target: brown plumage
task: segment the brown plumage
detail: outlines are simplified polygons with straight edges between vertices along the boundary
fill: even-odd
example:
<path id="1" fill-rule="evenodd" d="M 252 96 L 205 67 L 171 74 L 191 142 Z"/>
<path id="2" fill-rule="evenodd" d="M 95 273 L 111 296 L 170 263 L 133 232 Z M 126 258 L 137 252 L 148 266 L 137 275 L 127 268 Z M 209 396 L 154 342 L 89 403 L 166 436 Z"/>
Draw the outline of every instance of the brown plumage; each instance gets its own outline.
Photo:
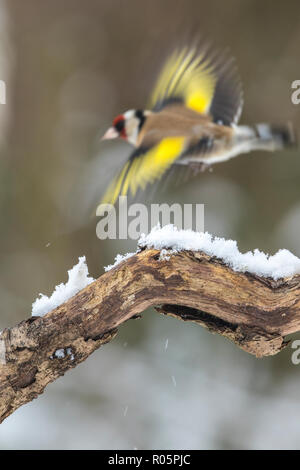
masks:
<path id="1" fill-rule="evenodd" d="M 134 197 L 138 188 L 144 189 L 147 184 L 159 179 L 172 165 L 185 165 L 197 168 L 228 160 L 242 153 L 247 153 L 253 150 L 264 150 L 273 151 L 296 143 L 292 125 L 274 126 L 267 124 L 258 124 L 252 127 L 237 125 L 243 107 L 243 96 L 241 84 L 234 61 L 226 55 L 211 53 L 208 48 L 197 49 L 195 46 L 190 49 L 186 47 L 174 52 L 167 61 L 159 76 L 151 98 L 148 110 L 128 110 L 113 121 L 113 127 L 108 130 L 104 138 L 122 137 L 135 147 L 126 164 L 112 183 L 101 202 L 114 204 L 119 194 L 126 195 L 129 190 Z"/>
<path id="2" fill-rule="evenodd" d="M 150 113 L 147 117 L 146 121 L 139 134 L 137 142 L 137 147 L 146 147 L 151 146 L 166 137 L 177 136 L 182 136 L 188 138 L 193 145 L 204 136 L 214 138 L 224 138 L 229 139 L 232 137 L 233 131 L 231 127 L 215 124 L 209 115 L 200 114 L 182 105 L 171 105 L 156 113 Z"/>

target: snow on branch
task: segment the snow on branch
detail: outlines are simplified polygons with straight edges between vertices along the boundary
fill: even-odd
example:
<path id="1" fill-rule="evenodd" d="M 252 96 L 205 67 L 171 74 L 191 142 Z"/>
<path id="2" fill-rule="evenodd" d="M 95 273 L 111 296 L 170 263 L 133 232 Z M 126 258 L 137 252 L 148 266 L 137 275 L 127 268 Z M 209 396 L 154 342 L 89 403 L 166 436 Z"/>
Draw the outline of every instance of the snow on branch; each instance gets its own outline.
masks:
<path id="1" fill-rule="evenodd" d="M 300 330 L 300 259 L 286 250 L 281 250 L 271 257 L 257 250 L 243 254 L 239 252 L 236 242 L 212 237 L 208 234 L 177 230 L 171 226 L 153 229 L 149 235 L 141 237 L 137 252 L 117 257 L 115 265 L 109 266 L 104 274 L 94 281 L 89 275 L 84 256 L 68 273 L 68 282 L 58 285 L 50 297 L 42 296 L 33 303 L 33 315 L 14 327 L 5 329 L 0 335 L 0 422 L 21 406 L 41 394 L 47 385 L 84 360 L 95 350 L 115 337 L 119 326 L 127 320 L 138 317 L 146 308 L 153 306 L 160 313 L 196 323 L 229 339 L 244 350 L 259 357 L 276 354 L 286 345 L 285 336 Z"/>
<path id="2" fill-rule="evenodd" d="M 153 248 L 159 250 L 164 250 L 164 255 L 170 255 L 185 250 L 197 252 L 201 251 L 212 257 L 218 258 L 234 270 L 240 272 L 247 272 L 264 277 L 270 277 L 275 280 L 300 274 L 300 259 L 294 255 L 289 250 L 283 249 L 279 250 L 275 255 L 271 256 L 262 252 L 257 249 L 244 253 L 240 253 L 236 241 L 215 237 L 208 233 L 201 233 L 190 230 L 179 230 L 173 225 L 167 225 L 161 228 L 158 224 L 147 236 L 143 234 L 139 240 L 137 253 L 142 248 Z M 115 264 L 109 266 L 104 270 L 109 270 L 135 253 L 129 253 L 125 255 L 117 255 Z"/>

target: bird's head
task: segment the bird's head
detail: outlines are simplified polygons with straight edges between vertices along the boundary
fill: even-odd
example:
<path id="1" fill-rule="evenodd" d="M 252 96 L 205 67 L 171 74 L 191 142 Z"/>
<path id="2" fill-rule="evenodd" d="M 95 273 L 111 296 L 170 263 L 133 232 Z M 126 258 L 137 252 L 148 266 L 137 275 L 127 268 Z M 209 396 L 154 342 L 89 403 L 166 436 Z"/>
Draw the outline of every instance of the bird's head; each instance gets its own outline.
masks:
<path id="1" fill-rule="evenodd" d="M 139 133 L 141 129 L 145 122 L 146 118 L 149 113 L 148 111 L 136 110 L 129 110 L 124 113 L 116 117 L 113 121 L 113 125 L 106 132 L 101 140 L 112 139 L 120 137 L 129 142 L 136 147 L 137 144 Z"/>

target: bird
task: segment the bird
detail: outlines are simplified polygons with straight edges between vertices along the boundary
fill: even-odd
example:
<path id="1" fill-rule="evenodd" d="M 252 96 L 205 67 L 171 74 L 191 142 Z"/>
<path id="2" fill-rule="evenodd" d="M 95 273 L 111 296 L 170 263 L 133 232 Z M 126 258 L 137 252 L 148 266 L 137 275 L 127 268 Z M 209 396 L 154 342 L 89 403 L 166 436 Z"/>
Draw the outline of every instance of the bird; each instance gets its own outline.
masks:
<path id="1" fill-rule="evenodd" d="M 262 123 L 251 125 L 238 125 L 243 107 L 243 91 L 235 60 L 226 52 L 214 51 L 209 45 L 193 45 L 176 48 L 167 59 L 158 76 L 146 109 L 130 109 L 117 116 L 102 138 L 103 140 L 120 138 L 126 141 L 134 147 L 128 159 L 108 188 L 100 204 L 114 204 L 120 195 L 125 196 L 129 193 L 134 197 L 138 189 L 144 190 L 146 186 L 160 180 L 171 167 L 182 165 L 201 171 L 217 163 L 226 161 L 239 155 L 258 150 L 273 151 L 296 145 L 295 131 L 291 123 L 277 125 Z"/>

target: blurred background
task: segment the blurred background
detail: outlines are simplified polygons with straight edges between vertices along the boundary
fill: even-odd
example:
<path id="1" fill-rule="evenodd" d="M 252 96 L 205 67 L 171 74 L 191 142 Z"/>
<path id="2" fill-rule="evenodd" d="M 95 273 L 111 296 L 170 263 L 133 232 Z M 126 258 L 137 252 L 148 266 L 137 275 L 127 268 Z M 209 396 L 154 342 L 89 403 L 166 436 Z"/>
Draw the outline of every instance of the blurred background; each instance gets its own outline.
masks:
<path id="1" fill-rule="evenodd" d="M 135 241 L 99 240 L 96 236 L 97 217 L 91 216 L 108 182 L 131 150 L 127 143 L 99 141 L 116 115 L 130 108 L 143 108 L 165 54 L 180 38 L 198 34 L 212 39 L 217 46 L 228 47 L 236 58 L 244 86 L 245 105 L 241 123 L 294 121 L 296 128 L 300 128 L 300 107 L 291 103 L 291 83 L 299 78 L 300 8 L 298 0 L 283 2 L 252 0 L 176 0 L 42 0 L 0 0 L 0 78 L 6 82 L 6 105 L 0 104 L 0 189 L 1 238 L 0 288 L 1 302 L 0 329 L 13 325 L 30 316 L 32 303 L 40 292 L 50 294 L 56 284 L 67 281 L 67 270 L 76 264 L 79 256 L 86 255 L 91 276 L 98 277 L 117 254 L 136 250 Z M 49 386 L 41 397 L 18 410 L 0 426 L 0 449 L 152 449 L 300 448 L 299 366 L 291 364 L 292 349 L 288 348 L 278 356 L 257 360 L 227 341 L 200 328 L 147 311 L 141 320 L 128 322 L 120 328 L 117 339 L 96 352 L 85 362 Z M 280 248 L 287 248 L 300 257 L 300 154 L 294 150 L 273 154 L 256 152 L 215 166 L 213 172 L 202 173 L 185 185 L 172 187 L 159 198 L 160 202 L 205 203 L 205 229 L 216 235 L 237 239 L 241 251 L 258 248 L 272 254 Z"/>

